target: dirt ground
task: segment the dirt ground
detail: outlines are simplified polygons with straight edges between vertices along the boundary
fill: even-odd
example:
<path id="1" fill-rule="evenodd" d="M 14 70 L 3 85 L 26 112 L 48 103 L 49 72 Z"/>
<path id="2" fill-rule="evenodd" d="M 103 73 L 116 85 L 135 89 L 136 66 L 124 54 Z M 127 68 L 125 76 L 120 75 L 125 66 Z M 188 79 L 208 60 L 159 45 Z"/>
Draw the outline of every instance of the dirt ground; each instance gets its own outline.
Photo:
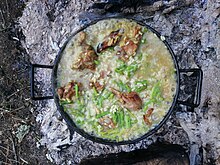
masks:
<path id="1" fill-rule="evenodd" d="M 45 149 L 36 146 L 37 141 L 40 139 L 39 128 L 35 120 L 35 114 L 30 96 L 29 86 L 29 57 L 22 48 L 20 41 L 24 36 L 17 26 L 16 21 L 19 16 L 21 16 L 24 6 L 24 2 L 20 0 L 1 0 L 0 3 L 0 165 L 7 164 L 45 164 L 50 164 L 46 158 L 45 153 Z"/>

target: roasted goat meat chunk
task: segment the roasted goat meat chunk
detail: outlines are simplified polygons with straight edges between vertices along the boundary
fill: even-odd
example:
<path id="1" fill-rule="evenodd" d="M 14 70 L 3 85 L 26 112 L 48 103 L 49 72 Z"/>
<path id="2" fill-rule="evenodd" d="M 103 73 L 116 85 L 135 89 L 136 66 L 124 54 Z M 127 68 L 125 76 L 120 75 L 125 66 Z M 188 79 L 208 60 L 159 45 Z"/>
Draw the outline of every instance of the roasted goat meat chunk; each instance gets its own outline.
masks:
<path id="1" fill-rule="evenodd" d="M 138 47 L 139 46 L 132 41 L 133 40 L 128 40 L 125 45 L 121 47 L 121 48 L 117 53 L 117 54 L 121 60 L 126 61 L 128 60 L 130 56 L 134 56 L 136 53 L 136 51 Z"/>
<path id="2" fill-rule="evenodd" d="M 128 57 L 135 56 L 136 54 L 136 52 L 138 48 L 138 46 L 142 37 L 143 33 L 141 31 L 141 27 L 137 26 L 136 26 L 133 33 L 132 38 L 129 38 L 125 37 L 124 39 L 124 43 L 121 47 L 116 54 L 120 57 L 118 58 L 124 61 L 126 61 L 130 58 Z"/>
<path id="3" fill-rule="evenodd" d="M 146 124 L 148 125 L 152 125 L 152 123 L 149 118 L 153 112 L 154 108 L 149 108 L 146 114 L 143 115 L 143 119 Z"/>
<path id="4" fill-rule="evenodd" d="M 111 88 L 112 93 L 116 96 L 123 105 L 126 108 L 131 110 L 136 111 L 140 110 L 142 107 L 142 101 L 138 94 L 135 92 L 121 92 L 113 88 Z"/>
<path id="5" fill-rule="evenodd" d="M 76 62 L 72 64 L 72 69 L 79 69 L 81 70 L 86 69 L 95 70 L 96 64 L 95 65 L 95 60 L 99 59 L 98 58 L 98 57 L 94 49 L 91 45 L 88 45 L 85 41 L 86 37 L 86 33 L 85 32 L 81 32 L 79 35 L 78 42 L 77 42 L 82 48 L 82 52 L 80 53 L 78 58 Z"/>
<path id="6" fill-rule="evenodd" d="M 86 45 L 84 46 L 84 50 L 80 55 L 80 56 L 77 61 L 77 62 L 72 65 L 72 69 L 78 69 L 82 70 L 86 68 L 91 70 L 95 70 L 96 64 L 95 65 L 95 60 L 99 59 L 98 58 L 98 57 L 92 46 L 88 45 Z"/>
<path id="7" fill-rule="evenodd" d="M 115 46 L 119 41 L 120 40 L 123 33 L 123 29 L 119 29 L 119 30 L 111 32 L 108 36 L 105 37 L 103 42 L 98 44 L 97 48 L 97 52 L 100 53 L 106 49 L 110 47 Z"/>
<path id="8" fill-rule="evenodd" d="M 70 82 L 66 85 L 62 87 L 60 87 L 57 89 L 57 93 L 59 97 L 60 100 L 72 101 L 75 97 L 77 94 L 78 96 L 77 92 L 80 92 L 82 87 L 82 84 L 79 82 L 77 82 L 73 80 L 73 81 Z"/>

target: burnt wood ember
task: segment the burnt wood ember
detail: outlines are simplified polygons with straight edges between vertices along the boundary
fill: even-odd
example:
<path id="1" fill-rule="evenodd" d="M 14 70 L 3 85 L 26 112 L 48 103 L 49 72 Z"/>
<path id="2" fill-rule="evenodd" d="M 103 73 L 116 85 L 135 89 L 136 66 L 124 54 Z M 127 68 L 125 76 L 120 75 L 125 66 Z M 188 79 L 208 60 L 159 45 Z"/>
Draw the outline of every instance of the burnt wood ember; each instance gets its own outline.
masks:
<path id="1" fill-rule="evenodd" d="M 214 3 L 210 0 L 204 1 L 187 0 L 153 1 L 144 1 L 149 3 L 138 5 L 135 0 L 132 5 L 123 1 L 118 2 L 97 0 L 95 1 L 78 1 L 70 0 L 64 4 L 64 1 L 49 0 L 48 2 L 44 1 L 32 0 L 27 5 L 19 22 L 25 36 L 25 40 L 22 44 L 30 55 L 30 59 L 32 63 L 48 64 L 53 64 L 55 58 L 63 44 L 70 35 L 84 25 L 98 18 L 102 18 L 118 12 L 122 14 L 132 13 L 134 18 L 141 20 L 150 25 L 162 34 L 170 44 L 177 58 L 180 68 L 194 68 L 199 65 L 204 71 L 204 77 L 201 103 L 200 107 L 189 112 L 187 106 L 180 106 L 176 107 L 176 111 L 157 133 L 148 138 L 143 140 L 136 144 L 120 146 L 114 146 L 104 145 L 92 142 L 86 139 L 74 132 L 70 139 L 70 133 L 65 122 L 62 119 L 56 108 L 53 100 L 36 103 L 36 110 L 39 114 L 36 120 L 41 123 L 42 138 L 39 144 L 44 145 L 48 148 L 47 158 L 57 164 L 78 164 L 83 159 L 93 156 L 105 155 L 111 153 L 128 152 L 139 149 L 146 149 L 152 144 L 158 141 L 167 142 L 180 145 L 189 152 L 190 164 L 206 164 L 219 161 L 220 149 L 219 139 L 220 135 L 219 120 L 220 120 L 219 109 L 220 102 L 219 98 L 220 88 L 220 53 L 219 40 L 220 36 L 219 29 L 219 2 Z M 193 75 L 192 77 L 183 76 L 181 88 L 184 90 L 180 97 L 186 100 L 193 98 L 193 93 L 189 98 L 188 95 L 195 82 L 188 83 L 184 81 L 188 79 L 193 79 Z M 36 79 L 41 86 L 49 88 L 50 80 L 44 71 L 39 71 Z"/>

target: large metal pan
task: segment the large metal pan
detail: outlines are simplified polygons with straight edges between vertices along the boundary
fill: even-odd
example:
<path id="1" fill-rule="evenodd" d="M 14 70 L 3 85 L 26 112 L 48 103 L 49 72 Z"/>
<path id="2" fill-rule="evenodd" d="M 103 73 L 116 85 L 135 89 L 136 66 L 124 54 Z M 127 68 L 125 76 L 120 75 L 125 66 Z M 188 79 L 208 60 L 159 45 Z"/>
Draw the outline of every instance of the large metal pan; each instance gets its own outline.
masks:
<path id="1" fill-rule="evenodd" d="M 175 55 L 170 46 L 166 40 L 163 40 L 163 42 L 166 46 L 171 54 L 176 71 L 176 92 L 171 106 L 169 110 L 160 123 L 155 127 L 142 136 L 134 140 L 122 141 L 118 142 L 100 138 L 98 137 L 93 136 L 89 134 L 83 130 L 77 127 L 73 120 L 70 117 L 64 110 L 60 103 L 59 102 L 59 98 L 56 92 L 57 87 L 57 71 L 60 60 L 62 57 L 63 52 L 68 43 L 72 38 L 75 35 L 87 27 L 103 19 L 103 18 L 101 19 L 97 19 L 94 21 L 85 26 L 71 35 L 71 36 L 65 43 L 56 58 L 53 66 L 33 64 L 31 66 L 31 96 L 33 100 L 54 99 L 55 102 L 58 110 L 66 122 L 71 133 L 71 134 L 75 131 L 84 137 L 91 140 L 95 142 L 111 145 L 113 144 L 118 145 L 125 144 L 129 144 L 137 142 L 155 133 L 168 119 L 171 114 L 174 110 L 174 108 L 177 104 L 181 104 L 189 106 L 193 108 L 199 106 L 200 102 L 201 89 L 202 83 L 202 70 L 198 68 L 194 69 L 179 69 L 177 61 Z M 47 68 L 52 69 L 52 77 L 51 79 L 53 92 L 53 96 L 35 96 L 34 81 L 34 72 L 35 68 Z M 180 74 L 183 73 L 187 73 L 189 72 L 193 73 L 190 76 L 196 77 L 196 83 L 197 83 L 195 92 L 195 96 L 193 102 L 183 101 L 179 100 L 180 86 Z M 148 25 L 139 20 L 138 20 L 131 18 L 127 18 L 127 16 L 126 19 L 131 19 L 141 25 L 146 27 L 150 30 L 157 35 L 157 37 L 161 38 L 161 36 L 158 32 Z M 125 18 L 125 17 L 107 17 L 109 18 L 104 18 L 104 19 L 115 18 Z"/>

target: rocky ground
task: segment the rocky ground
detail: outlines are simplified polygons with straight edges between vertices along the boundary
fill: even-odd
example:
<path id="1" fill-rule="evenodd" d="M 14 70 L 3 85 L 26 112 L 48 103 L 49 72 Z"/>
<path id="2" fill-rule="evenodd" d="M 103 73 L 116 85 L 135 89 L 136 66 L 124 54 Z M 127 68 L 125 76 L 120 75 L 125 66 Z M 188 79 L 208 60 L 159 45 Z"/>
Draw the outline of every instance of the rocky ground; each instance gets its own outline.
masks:
<path id="1" fill-rule="evenodd" d="M 0 125 L 1 130 L 0 135 L 4 138 L 1 141 L 3 160 L 10 164 L 9 158 L 24 163 L 36 159 L 39 163 L 46 164 L 46 160 L 36 147 L 36 141 L 39 147 L 46 146 L 47 150 L 46 155 L 51 162 L 58 164 L 75 164 L 80 162 L 85 157 L 97 155 L 146 148 L 151 144 L 159 140 L 165 142 L 173 143 L 181 145 L 189 152 L 190 156 L 191 164 L 219 164 L 220 160 L 220 115 L 219 111 L 220 107 L 220 27 L 220 2 L 216 0 L 176 0 L 164 1 L 160 0 L 154 1 L 143 0 L 144 4 L 133 3 L 132 5 L 123 1 L 104 4 L 111 1 L 95 0 L 96 1 L 87 0 L 82 1 L 68 0 L 50 0 L 46 1 L 42 0 L 33 0 L 26 3 L 22 16 L 19 20 L 18 31 L 21 29 L 25 37 L 19 36 L 14 36 L 13 41 L 8 41 L 8 48 L 4 50 L 2 59 L 7 59 L 1 61 L 1 85 L 2 94 L 1 107 L 0 111 L 3 124 Z M 157 134 L 134 145 L 114 146 L 108 146 L 95 143 L 85 139 L 75 132 L 72 139 L 70 139 L 70 133 L 65 122 L 57 111 L 56 107 L 53 100 L 33 102 L 29 100 L 28 71 L 29 62 L 34 63 L 52 65 L 57 54 L 65 41 L 72 33 L 92 20 L 118 13 L 128 14 L 139 20 L 141 20 L 150 25 L 162 34 L 170 44 L 176 55 L 180 68 L 193 68 L 200 67 L 204 72 L 201 105 L 192 112 L 187 112 L 185 107 L 178 107 L 171 117 L 158 132 Z M 36 71 L 36 86 L 42 94 L 47 95 L 50 88 L 50 70 L 44 70 L 40 69 Z M 18 49 L 21 55 L 18 55 L 12 51 L 17 42 L 25 48 Z M 37 132 L 37 125 L 34 121 L 35 114 L 42 135 L 41 138 Z M 35 148 L 35 149 L 24 152 L 27 147 Z M 5 36 L 10 30 L 3 30 Z M 4 7 L 7 12 L 7 5 L 2 2 Z M 9 59 L 8 53 L 12 54 Z M 22 140 L 22 135 L 26 135 Z M 22 149 L 26 145 L 28 146 Z"/>

